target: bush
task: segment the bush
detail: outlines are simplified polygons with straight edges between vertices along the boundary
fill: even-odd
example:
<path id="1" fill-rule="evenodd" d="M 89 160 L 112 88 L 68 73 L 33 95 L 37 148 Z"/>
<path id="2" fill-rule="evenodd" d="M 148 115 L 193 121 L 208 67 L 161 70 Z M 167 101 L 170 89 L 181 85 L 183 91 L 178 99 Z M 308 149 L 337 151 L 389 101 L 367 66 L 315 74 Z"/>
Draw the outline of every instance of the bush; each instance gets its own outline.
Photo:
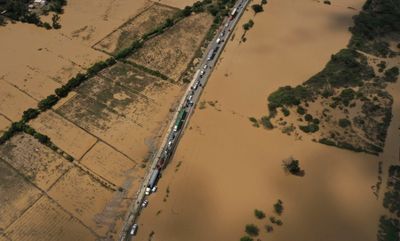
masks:
<path id="1" fill-rule="evenodd" d="M 304 117 L 304 118 L 307 122 L 311 122 L 313 120 L 313 116 L 310 114 L 306 114 Z"/>
<path id="2" fill-rule="evenodd" d="M 393 67 L 389 69 L 384 72 L 384 79 L 386 82 L 390 82 L 392 83 L 396 82 L 397 79 L 399 74 L 399 69 L 396 65 L 396 67 Z"/>
<path id="3" fill-rule="evenodd" d="M 253 10 L 255 14 L 256 14 L 263 11 L 263 9 L 262 5 L 258 4 L 253 4 L 251 7 Z"/>
<path id="4" fill-rule="evenodd" d="M 400 222 L 398 219 L 386 217 L 387 216 L 381 216 L 379 222 L 379 226 L 378 233 L 377 238 L 378 236 L 378 241 L 396 241 L 400 240 L 398 238 L 400 234 Z"/>
<path id="5" fill-rule="evenodd" d="M 304 126 L 299 126 L 300 130 L 301 130 L 306 133 L 314 133 L 318 131 L 319 131 L 319 125 L 312 123 L 308 124 L 310 125 Z"/>
<path id="6" fill-rule="evenodd" d="M 331 2 L 328 0 L 324 0 L 324 2 L 322 3 L 329 5 L 331 5 Z"/>
<path id="7" fill-rule="evenodd" d="M 256 225 L 252 224 L 248 224 L 247 226 L 246 224 L 245 231 L 246 233 L 251 236 L 258 236 L 259 232 L 259 228 Z"/>
<path id="8" fill-rule="evenodd" d="M 298 114 L 303 115 L 307 112 L 306 111 L 302 106 L 298 106 L 296 111 L 297 111 Z"/>
<path id="9" fill-rule="evenodd" d="M 250 19 L 248 22 L 243 25 L 243 29 L 247 31 L 247 30 L 251 29 L 254 25 L 254 21 Z"/>
<path id="10" fill-rule="evenodd" d="M 343 119 L 339 119 L 338 123 L 340 127 L 345 128 L 351 125 L 351 121 L 347 119 L 341 118 Z"/>
<path id="11" fill-rule="evenodd" d="M 42 111 L 49 109 L 57 103 L 59 99 L 60 98 L 55 95 L 50 95 L 45 98 L 46 99 L 41 100 L 38 104 L 38 108 Z"/>
<path id="12" fill-rule="evenodd" d="M 47 136 L 36 132 L 33 136 L 41 143 L 44 144 L 49 144 L 50 142 L 50 138 Z"/>
<path id="13" fill-rule="evenodd" d="M 255 216 L 259 219 L 261 219 L 265 218 L 265 213 L 263 211 L 256 209 L 254 211 Z"/>
<path id="14" fill-rule="evenodd" d="M 248 236 L 244 236 L 240 238 L 240 241 L 253 241 L 253 238 L 252 238 Z"/>
<path id="15" fill-rule="evenodd" d="M 274 204 L 274 208 L 275 212 L 279 215 L 281 215 L 283 211 L 283 203 L 282 201 L 278 199 L 277 203 Z M 293 162 L 293 167 L 288 167 L 288 169 L 291 168 L 293 172 L 297 173 L 300 172 L 299 164 L 298 160 L 293 160 L 292 164 Z"/>
<path id="16" fill-rule="evenodd" d="M 271 122 L 269 117 L 265 116 L 264 115 L 261 119 L 261 122 L 264 127 L 264 128 L 269 129 L 273 129 L 274 127 Z"/>
<path id="17" fill-rule="evenodd" d="M 286 117 L 290 115 L 290 111 L 285 107 L 282 107 L 281 110 L 284 116 L 286 116 Z"/>
<path id="18" fill-rule="evenodd" d="M 27 122 L 31 120 L 36 118 L 40 113 L 40 111 L 36 109 L 30 108 L 28 109 L 27 110 L 23 112 L 22 120 L 23 122 Z"/>

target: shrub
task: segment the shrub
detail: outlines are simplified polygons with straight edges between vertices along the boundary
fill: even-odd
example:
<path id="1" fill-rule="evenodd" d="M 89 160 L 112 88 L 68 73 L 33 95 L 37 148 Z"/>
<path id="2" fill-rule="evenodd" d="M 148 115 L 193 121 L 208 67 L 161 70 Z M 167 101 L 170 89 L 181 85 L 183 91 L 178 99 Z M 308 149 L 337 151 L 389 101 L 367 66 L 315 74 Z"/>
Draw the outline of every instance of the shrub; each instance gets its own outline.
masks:
<path id="1" fill-rule="evenodd" d="M 258 236 L 259 232 L 259 228 L 255 225 L 253 224 L 249 224 L 245 226 L 245 231 L 248 235 L 253 236 Z"/>
<path id="2" fill-rule="evenodd" d="M 286 117 L 290 115 L 290 111 L 285 107 L 282 107 L 281 110 L 284 116 L 286 116 Z"/>
<path id="3" fill-rule="evenodd" d="M 244 30 L 246 30 L 246 31 L 250 29 L 254 26 L 254 21 L 250 19 L 248 22 L 243 25 Z"/>
<path id="4" fill-rule="evenodd" d="M 297 175 L 302 174 L 303 171 L 300 169 L 299 160 L 296 160 L 292 158 L 290 158 L 288 159 L 283 161 L 283 164 L 282 164 L 285 170 L 294 175 Z M 282 204 L 283 203 L 279 200 L 278 199 L 278 203 Z M 280 213 L 278 212 L 277 212 L 278 214 Z"/>
<path id="5" fill-rule="evenodd" d="M 283 203 L 282 201 L 278 199 L 277 203 L 274 204 L 274 208 L 275 212 L 279 215 L 281 215 L 283 211 Z M 291 168 L 293 172 L 297 173 L 301 171 L 300 170 L 298 160 L 293 160 L 291 166 L 292 164 L 292 167 L 288 167 L 289 170 L 290 170 L 289 168 Z"/>
<path id="6" fill-rule="evenodd" d="M 331 2 L 328 0 L 324 0 L 324 2 L 322 3 L 329 5 L 331 5 Z"/>
<path id="7" fill-rule="evenodd" d="M 244 236 L 240 238 L 240 241 L 253 241 L 253 238 L 252 238 L 248 236 Z"/>
<path id="8" fill-rule="evenodd" d="M 262 5 L 258 4 L 253 4 L 251 7 L 253 10 L 255 14 L 256 14 L 263 11 L 263 9 Z"/>
<path id="9" fill-rule="evenodd" d="M 304 117 L 304 118 L 307 122 L 311 122 L 313 120 L 313 116 L 310 114 L 306 114 Z"/>
<path id="10" fill-rule="evenodd" d="M 340 127 L 345 128 L 351 125 L 351 121 L 347 119 L 341 118 L 343 119 L 339 119 L 338 123 Z"/>
<path id="11" fill-rule="evenodd" d="M 298 114 L 303 115 L 307 112 L 306 111 L 302 106 L 298 106 L 296 111 L 297 111 Z"/>
<path id="12" fill-rule="evenodd" d="M 390 82 L 392 83 L 396 82 L 397 79 L 399 74 L 399 69 L 396 65 L 395 67 L 393 67 L 389 69 L 384 72 L 384 79 L 386 82 Z"/>
<path id="13" fill-rule="evenodd" d="M 263 5 L 267 4 L 267 0 L 261 0 L 261 4 Z"/>
<path id="14" fill-rule="evenodd" d="M 261 122 L 264 127 L 264 128 L 269 129 L 273 129 L 274 127 L 271 122 L 269 117 L 265 116 L 264 115 L 261 119 Z"/>
<path id="15" fill-rule="evenodd" d="M 23 112 L 22 121 L 27 122 L 37 117 L 40 113 L 40 111 L 36 109 L 30 108 L 28 109 L 27 110 Z"/>
<path id="16" fill-rule="evenodd" d="M 44 28 L 48 30 L 52 29 L 52 27 L 49 23 L 45 22 L 44 21 L 43 26 Z"/>
<path id="17" fill-rule="evenodd" d="M 55 29 L 60 29 L 61 27 L 61 25 L 59 23 L 60 18 L 59 15 L 55 14 L 52 16 L 52 27 Z"/>
<path id="18" fill-rule="evenodd" d="M 47 136 L 36 132 L 33 136 L 41 143 L 44 144 L 49 144 L 50 140 L 51 139 Z"/>
<path id="19" fill-rule="evenodd" d="M 253 124 L 254 127 L 259 127 L 259 125 L 257 119 L 253 117 L 249 117 L 249 119 Z M 212 103 L 214 104 L 213 101 Z M 210 105 L 212 105 L 211 103 Z"/>
<path id="20" fill-rule="evenodd" d="M 255 216 L 259 219 L 261 219 L 265 218 L 265 213 L 263 211 L 256 209 L 254 211 Z"/>
<path id="21" fill-rule="evenodd" d="M 299 126 L 300 130 L 301 130 L 306 133 L 314 133 L 318 131 L 319 131 L 319 125 L 312 123 L 308 124 L 310 125 L 304 126 Z"/>

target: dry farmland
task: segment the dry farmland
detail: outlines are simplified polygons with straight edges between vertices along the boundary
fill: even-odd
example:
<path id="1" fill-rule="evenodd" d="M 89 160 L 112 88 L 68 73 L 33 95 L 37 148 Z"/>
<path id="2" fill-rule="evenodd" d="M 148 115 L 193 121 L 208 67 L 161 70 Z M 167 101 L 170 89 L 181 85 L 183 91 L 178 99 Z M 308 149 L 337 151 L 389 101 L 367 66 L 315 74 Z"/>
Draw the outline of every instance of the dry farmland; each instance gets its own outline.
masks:
<path id="1" fill-rule="evenodd" d="M 152 4 L 152 5 L 136 16 L 122 25 L 122 26 L 111 33 L 94 46 L 97 49 L 113 54 L 127 47 L 134 41 L 139 39 L 143 34 L 152 30 L 164 22 L 167 18 L 171 18 L 177 11 L 177 9 L 167 6 L 155 3 Z"/>
<path id="2" fill-rule="evenodd" d="M 147 171 L 149 157 L 158 146 L 185 88 L 183 84 L 153 76 L 146 71 L 127 61 L 127 63 L 118 62 L 83 83 L 55 105 L 28 123 L 35 130 L 49 137 L 54 145 L 51 149 L 26 133 L 18 133 L 0 147 L 0 241 L 35 241 L 116 240 L 130 204 L 135 201 L 136 195 Z M 62 29 L 49 31 L 21 23 L 11 24 L 0 28 L 0 50 L 5 59 L 0 66 L 0 134 L 14 121 L 20 120 L 24 111 L 35 106 L 41 100 L 78 73 L 83 71 L 94 63 L 127 46 L 143 34 L 158 26 L 177 12 L 177 8 L 146 0 L 81 1 L 71 0 L 65 8 L 65 12 L 61 17 Z M 212 22 L 212 17 L 207 14 L 197 14 L 182 20 L 162 34 L 149 40 L 137 54 L 130 57 L 135 63 L 163 73 L 177 80 L 187 67 L 205 36 Z M 151 65 L 147 64 L 152 55 L 157 57 Z M 48 21 L 49 15 L 42 19 Z M 135 61 L 140 58 L 146 62 Z M 26 38 L 31 41 L 22 43 Z"/>
<path id="3" fill-rule="evenodd" d="M 136 63 L 151 69 L 156 70 L 169 77 L 175 80 L 178 80 L 194 56 L 196 48 L 199 48 L 202 41 L 213 20 L 212 16 L 207 13 L 201 13 L 185 18 L 169 29 L 165 33 L 146 42 L 142 48 L 131 56 L 130 60 Z"/>

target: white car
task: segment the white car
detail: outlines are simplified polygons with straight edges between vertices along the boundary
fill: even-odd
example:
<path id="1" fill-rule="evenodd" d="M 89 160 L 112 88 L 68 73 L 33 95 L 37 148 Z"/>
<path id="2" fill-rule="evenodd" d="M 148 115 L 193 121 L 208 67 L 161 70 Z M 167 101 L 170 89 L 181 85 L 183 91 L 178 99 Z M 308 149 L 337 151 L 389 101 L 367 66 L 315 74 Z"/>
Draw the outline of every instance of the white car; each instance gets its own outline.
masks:
<path id="1" fill-rule="evenodd" d="M 205 73 L 206 72 L 202 70 L 201 72 L 200 70 L 200 77 L 202 77 Z"/>
<path id="2" fill-rule="evenodd" d="M 135 235 L 137 233 L 138 225 L 139 224 L 133 224 L 132 229 L 131 227 L 130 235 Z"/>
<path id="3" fill-rule="evenodd" d="M 152 193 L 155 193 L 157 190 L 157 186 L 154 186 L 151 190 Z"/>
<path id="4" fill-rule="evenodd" d="M 208 66 L 206 63 L 203 67 L 204 70 L 206 70 Z"/>
<path id="5" fill-rule="evenodd" d="M 148 203 L 148 200 L 144 200 L 141 206 L 143 207 L 141 208 L 147 207 Z"/>

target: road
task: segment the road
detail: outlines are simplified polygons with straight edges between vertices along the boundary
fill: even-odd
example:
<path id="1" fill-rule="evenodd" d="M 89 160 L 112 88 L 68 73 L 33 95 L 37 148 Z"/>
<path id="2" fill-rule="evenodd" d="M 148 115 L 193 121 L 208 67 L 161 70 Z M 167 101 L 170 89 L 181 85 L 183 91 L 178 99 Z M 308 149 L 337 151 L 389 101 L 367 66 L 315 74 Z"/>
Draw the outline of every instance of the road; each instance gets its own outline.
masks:
<path id="1" fill-rule="evenodd" d="M 134 236 L 130 234 L 131 228 L 135 222 L 136 216 L 141 210 L 141 205 L 147 195 L 152 192 L 148 190 L 155 186 L 158 178 L 152 178 L 156 173 L 160 173 L 166 167 L 174 152 L 177 146 L 185 128 L 195 108 L 195 104 L 199 101 L 202 92 L 217 62 L 219 57 L 228 41 L 234 28 L 242 15 L 249 1 L 250 0 L 238 0 L 232 9 L 230 16 L 225 19 L 216 34 L 214 38 L 210 43 L 199 65 L 200 66 L 193 78 L 180 103 L 173 119 L 169 127 L 168 132 L 158 152 L 153 156 L 151 170 L 145 179 L 141 188 L 138 192 L 136 201 L 130 206 L 130 212 L 127 216 L 125 224 L 121 234 L 120 241 L 133 240 Z"/>

